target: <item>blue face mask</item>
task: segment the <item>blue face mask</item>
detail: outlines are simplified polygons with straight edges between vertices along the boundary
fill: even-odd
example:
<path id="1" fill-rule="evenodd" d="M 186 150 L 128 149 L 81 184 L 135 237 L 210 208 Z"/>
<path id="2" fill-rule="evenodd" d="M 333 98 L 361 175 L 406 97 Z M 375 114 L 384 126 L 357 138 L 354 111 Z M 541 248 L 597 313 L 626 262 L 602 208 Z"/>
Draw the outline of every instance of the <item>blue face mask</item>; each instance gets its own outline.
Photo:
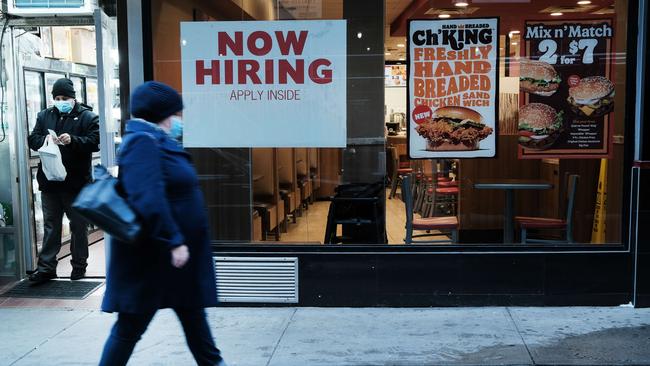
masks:
<path id="1" fill-rule="evenodd" d="M 183 123 L 182 119 L 176 116 L 172 116 L 171 119 L 171 127 L 169 133 L 170 137 L 182 142 L 183 136 Z"/>
<path id="2" fill-rule="evenodd" d="M 70 100 L 58 101 L 54 100 L 54 106 L 62 113 L 69 113 L 72 109 L 74 104 L 74 100 Z"/>

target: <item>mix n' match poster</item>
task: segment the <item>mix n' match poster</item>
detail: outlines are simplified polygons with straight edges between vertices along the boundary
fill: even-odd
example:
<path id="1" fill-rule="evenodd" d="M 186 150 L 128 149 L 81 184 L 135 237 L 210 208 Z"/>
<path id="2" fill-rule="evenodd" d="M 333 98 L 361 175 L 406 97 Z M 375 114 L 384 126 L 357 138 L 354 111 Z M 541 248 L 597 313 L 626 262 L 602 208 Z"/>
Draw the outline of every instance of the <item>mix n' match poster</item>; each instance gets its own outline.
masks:
<path id="1" fill-rule="evenodd" d="M 498 55 L 499 47 L 498 18 L 469 18 L 465 19 L 429 20 L 410 20 L 408 24 L 409 61 L 408 66 L 408 109 L 409 123 L 407 131 L 409 156 L 413 159 L 493 157 L 496 153 L 496 143 L 498 76 Z"/>
<path id="2" fill-rule="evenodd" d="M 526 21 L 522 36 L 525 41 L 524 54 L 520 61 L 520 97 L 521 105 L 519 111 L 519 157 L 525 159 L 556 158 L 606 158 L 611 156 L 613 140 L 614 79 L 612 65 L 614 28 L 612 19 L 594 20 Z"/>

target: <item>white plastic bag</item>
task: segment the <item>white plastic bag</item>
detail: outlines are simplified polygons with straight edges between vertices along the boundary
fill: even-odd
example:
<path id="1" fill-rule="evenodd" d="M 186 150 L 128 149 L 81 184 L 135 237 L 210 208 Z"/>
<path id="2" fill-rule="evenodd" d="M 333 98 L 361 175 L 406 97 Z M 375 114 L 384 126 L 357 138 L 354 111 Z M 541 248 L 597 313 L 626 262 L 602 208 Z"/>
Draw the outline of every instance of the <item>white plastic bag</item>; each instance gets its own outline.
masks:
<path id="1" fill-rule="evenodd" d="M 59 147 L 55 144 L 48 135 L 43 145 L 38 151 L 39 153 L 43 171 L 46 177 L 50 181 L 64 181 L 67 175 L 67 172 L 62 162 L 62 159 Z"/>

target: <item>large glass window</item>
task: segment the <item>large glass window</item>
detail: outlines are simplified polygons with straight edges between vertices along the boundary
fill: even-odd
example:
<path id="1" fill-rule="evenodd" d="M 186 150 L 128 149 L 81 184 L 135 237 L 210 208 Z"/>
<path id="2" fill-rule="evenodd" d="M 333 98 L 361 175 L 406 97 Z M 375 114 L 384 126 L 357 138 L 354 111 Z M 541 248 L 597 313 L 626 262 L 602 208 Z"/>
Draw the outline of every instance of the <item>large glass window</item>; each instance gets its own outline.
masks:
<path id="1" fill-rule="evenodd" d="M 626 88 L 627 2 L 620 0 L 589 2 L 561 1 L 554 5 L 536 2 L 487 1 L 441 1 L 437 2 L 328 0 L 308 2 L 287 0 L 221 2 L 205 0 L 180 5 L 163 0 L 152 2 L 153 77 L 184 92 L 182 48 L 194 39 L 181 39 L 181 22 L 215 21 L 215 30 L 228 22 L 327 20 L 346 20 L 346 35 L 339 40 L 346 43 L 345 147 L 305 145 L 308 133 L 298 135 L 279 118 L 270 118 L 265 122 L 279 127 L 273 133 L 290 135 L 296 143 L 274 146 L 270 134 L 267 147 L 210 145 L 210 138 L 224 140 L 222 133 L 254 136 L 249 120 L 230 117 L 232 107 L 205 93 L 204 100 L 223 112 L 203 115 L 203 122 L 215 127 L 206 138 L 209 147 L 191 148 L 210 214 L 213 239 L 216 243 L 289 244 L 390 244 L 483 245 L 504 245 L 523 249 L 534 246 L 622 244 L 624 227 L 626 127 L 629 123 L 625 108 Z M 274 69 L 277 56 L 255 66 L 236 52 L 230 61 L 221 60 L 227 50 L 238 50 L 235 33 L 213 61 L 201 59 L 202 81 L 218 85 L 225 69 L 241 65 L 240 80 L 260 79 L 258 84 L 277 84 L 273 77 L 262 78 Z M 448 51 L 433 50 L 439 37 L 426 29 L 454 30 L 469 37 L 462 42 L 478 44 L 480 27 L 492 27 L 492 49 L 468 46 L 463 57 L 462 45 L 444 45 Z M 454 67 L 462 75 L 479 74 L 486 63 L 492 65 L 494 74 L 486 85 L 481 77 L 456 78 L 457 86 L 450 86 Z M 437 23 L 424 23 L 419 46 L 408 37 L 410 19 L 429 19 Z M 479 103 L 492 97 L 493 113 L 487 116 L 467 110 Z M 259 35 L 245 46 L 264 54 L 266 37 Z M 284 111 L 288 121 L 296 115 L 312 119 L 311 110 L 288 109 Z M 330 98 L 312 101 L 314 111 L 331 102 Z M 275 106 L 268 101 L 251 99 L 257 105 L 267 103 L 269 116 Z M 223 80 L 238 95 L 237 81 Z M 322 49 L 322 58 L 334 57 L 329 49 Z M 462 92 L 476 91 L 466 103 Z M 471 151 L 488 150 L 485 154 L 473 156 Z M 232 125 L 241 125 L 240 132 L 232 132 Z M 445 81 L 435 80 L 448 71 Z M 247 87 L 239 85 L 244 99 Z"/>

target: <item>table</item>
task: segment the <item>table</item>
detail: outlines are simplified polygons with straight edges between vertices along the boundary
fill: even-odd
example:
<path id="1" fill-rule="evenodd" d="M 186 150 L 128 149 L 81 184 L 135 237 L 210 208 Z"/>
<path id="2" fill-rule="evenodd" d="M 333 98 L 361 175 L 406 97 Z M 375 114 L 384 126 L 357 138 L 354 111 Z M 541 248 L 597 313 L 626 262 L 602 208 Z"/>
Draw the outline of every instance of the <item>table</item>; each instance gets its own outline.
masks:
<path id="1" fill-rule="evenodd" d="M 513 234 L 514 230 L 514 190 L 539 190 L 552 189 L 554 184 L 538 180 L 514 179 L 486 179 L 474 184 L 474 189 L 480 189 L 505 190 L 505 202 L 503 236 L 503 243 L 514 243 L 514 238 Z"/>

